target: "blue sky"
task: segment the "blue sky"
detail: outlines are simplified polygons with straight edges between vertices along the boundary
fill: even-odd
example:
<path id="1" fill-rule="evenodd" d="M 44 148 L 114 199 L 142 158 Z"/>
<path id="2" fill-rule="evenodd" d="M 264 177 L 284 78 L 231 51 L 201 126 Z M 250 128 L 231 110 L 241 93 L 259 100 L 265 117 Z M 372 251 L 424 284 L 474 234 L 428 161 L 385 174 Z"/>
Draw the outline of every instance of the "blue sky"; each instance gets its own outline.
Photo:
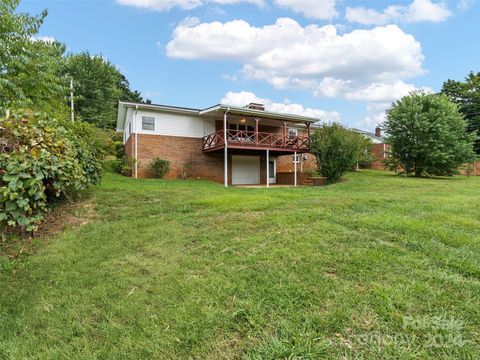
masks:
<path id="1" fill-rule="evenodd" d="M 447 78 L 462 80 L 469 71 L 480 71 L 480 24 L 480 1 L 468 0 L 349 1 L 345 0 L 163 0 L 45 1 L 23 0 L 18 11 L 37 13 L 46 8 L 50 12 L 38 36 L 54 38 L 66 44 L 70 52 L 87 50 L 95 54 L 102 54 L 116 64 L 127 77 L 133 89 L 138 89 L 155 103 L 204 108 L 223 101 L 235 105 L 244 105 L 251 100 L 262 101 L 272 110 L 317 116 L 325 120 L 339 121 L 347 125 L 371 130 L 382 120 L 385 108 L 392 102 L 414 89 L 423 88 L 437 92 Z"/>

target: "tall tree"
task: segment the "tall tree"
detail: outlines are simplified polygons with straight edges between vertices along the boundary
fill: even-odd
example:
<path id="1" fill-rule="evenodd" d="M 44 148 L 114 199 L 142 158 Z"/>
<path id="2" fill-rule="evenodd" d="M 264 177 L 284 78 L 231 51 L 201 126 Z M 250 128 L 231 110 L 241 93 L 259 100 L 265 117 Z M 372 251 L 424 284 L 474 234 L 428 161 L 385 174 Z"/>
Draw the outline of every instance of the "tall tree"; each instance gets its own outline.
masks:
<path id="1" fill-rule="evenodd" d="M 117 105 L 119 100 L 142 102 L 144 101 L 139 92 L 130 90 L 128 81 L 125 77 L 116 67 L 116 66 L 102 56 L 93 55 L 88 52 L 82 52 L 82 53 L 70 55 L 67 59 L 66 74 L 73 79 L 74 88 L 75 110 L 78 115 L 84 120 L 102 128 L 115 128 Z"/>
<path id="2" fill-rule="evenodd" d="M 386 132 L 386 143 L 391 145 L 389 162 L 401 166 L 407 174 L 412 173 L 416 176 L 427 175 L 451 175 L 456 173 L 458 168 L 464 163 L 473 161 L 476 157 L 472 146 L 476 135 L 466 132 L 466 122 L 455 104 L 444 95 L 427 94 L 420 91 L 411 94 L 394 103 L 391 108 L 387 110 L 387 119 L 382 126 Z"/>
<path id="3" fill-rule="evenodd" d="M 452 80 L 448 80 L 443 84 L 441 92 L 451 98 L 459 107 L 459 109 L 467 121 L 467 131 L 477 131 L 477 138 L 475 144 L 476 153 L 480 155 L 480 72 L 476 73 L 470 72 L 468 76 L 466 77 L 464 82 Z"/>
<path id="4" fill-rule="evenodd" d="M 8 109 L 23 107 L 29 107 L 50 112 L 56 112 L 65 110 L 66 81 L 61 75 L 64 63 L 63 55 L 65 47 L 58 43 L 50 43 L 34 39 L 47 13 L 45 10 L 38 16 L 15 12 L 19 4 L 19 0 L 1 0 L 0 5 L 0 113 L 4 113 Z"/>

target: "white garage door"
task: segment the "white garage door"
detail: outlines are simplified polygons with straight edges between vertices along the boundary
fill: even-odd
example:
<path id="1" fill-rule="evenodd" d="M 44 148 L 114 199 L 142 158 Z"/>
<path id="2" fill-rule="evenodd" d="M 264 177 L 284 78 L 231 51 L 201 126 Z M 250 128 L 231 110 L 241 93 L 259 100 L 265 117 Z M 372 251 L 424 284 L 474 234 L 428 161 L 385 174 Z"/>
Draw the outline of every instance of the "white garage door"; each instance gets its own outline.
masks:
<path id="1" fill-rule="evenodd" d="M 260 157 L 256 156 L 232 156 L 232 184 L 236 185 L 259 184 L 260 180 Z"/>

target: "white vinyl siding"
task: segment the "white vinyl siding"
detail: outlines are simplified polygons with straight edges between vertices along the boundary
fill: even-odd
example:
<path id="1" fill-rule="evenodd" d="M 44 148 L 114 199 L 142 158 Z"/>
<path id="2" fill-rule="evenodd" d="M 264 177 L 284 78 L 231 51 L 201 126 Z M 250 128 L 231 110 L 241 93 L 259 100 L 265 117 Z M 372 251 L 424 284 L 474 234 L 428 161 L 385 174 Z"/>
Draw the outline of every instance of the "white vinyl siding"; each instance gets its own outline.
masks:
<path id="1" fill-rule="evenodd" d="M 184 114 L 177 114 L 164 112 L 148 111 L 139 111 L 136 115 L 134 114 L 133 118 L 136 118 L 136 126 L 138 133 L 157 135 L 173 136 L 184 137 L 201 138 L 204 136 L 215 132 L 215 123 L 213 119 L 203 118 L 199 116 Z M 146 130 L 143 126 L 144 124 L 142 120 L 145 118 L 154 118 L 154 130 Z"/>

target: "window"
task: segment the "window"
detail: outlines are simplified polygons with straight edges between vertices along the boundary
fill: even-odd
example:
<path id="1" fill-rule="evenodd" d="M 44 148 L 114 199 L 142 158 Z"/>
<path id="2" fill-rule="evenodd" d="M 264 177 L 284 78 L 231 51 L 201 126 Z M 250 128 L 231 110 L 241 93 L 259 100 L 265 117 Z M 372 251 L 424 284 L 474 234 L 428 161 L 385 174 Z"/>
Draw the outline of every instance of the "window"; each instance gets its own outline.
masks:
<path id="1" fill-rule="evenodd" d="M 154 131 L 155 129 L 155 118 L 153 117 L 142 117 L 142 130 Z"/>
<path id="2" fill-rule="evenodd" d="M 238 131 L 243 131 L 247 133 L 234 133 L 235 135 L 231 134 L 231 140 L 240 141 L 254 141 L 255 135 L 254 137 L 255 127 L 253 126 L 248 125 L 244 124 L 230 123 L 228 124 L 228 128 L 229 130 Z"/>
<path id="3" fill-rule="evenodd" d="M 297 153 L 296 158 L 294 154 L 292 157 L 292 162 L 295 163 L 300 163 L 301 161 L 301 155 L 298 155 Z"/>
<path id="4" fill-rule="evenodd" d="M 293 139 L 292 140 L 296 138 L 298 134 L 298 129 L 290 128 L 288 130 L 288 135 L 289 139 Z"/>
<path id="5" fill-rule="evenodd" d="M 132 132 L 132 123 L 130 122 L 129 121 L 128 132 L 127 136 L 131 134 Z"/>

